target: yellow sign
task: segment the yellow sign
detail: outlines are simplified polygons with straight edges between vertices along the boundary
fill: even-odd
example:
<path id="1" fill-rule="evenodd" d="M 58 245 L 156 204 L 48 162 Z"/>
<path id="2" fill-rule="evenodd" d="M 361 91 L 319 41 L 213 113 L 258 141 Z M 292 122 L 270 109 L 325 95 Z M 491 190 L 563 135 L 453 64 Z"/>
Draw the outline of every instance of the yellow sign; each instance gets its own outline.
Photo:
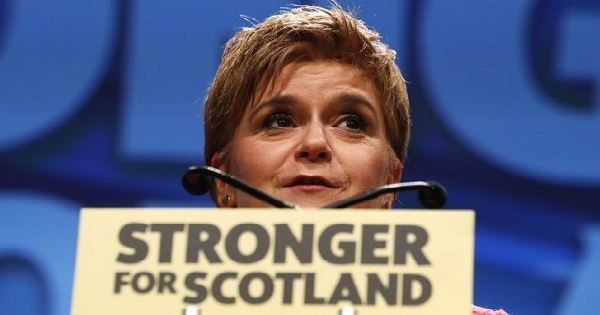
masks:
<path id="1" fill-rule="evenodd" d="M 81 211 L 72 311 L 73 315 L 111 314 L 210 315 L 240 314 L 333 315 L 350 310 L 361 315 L 436 314 L 469 315 L 472 301 L 474 211 L 416 210 L 379 211 L 375 210 L 328 210 L 310 211 L 247 209 L 233 210 L 187 209 L 85 209 Z"/>

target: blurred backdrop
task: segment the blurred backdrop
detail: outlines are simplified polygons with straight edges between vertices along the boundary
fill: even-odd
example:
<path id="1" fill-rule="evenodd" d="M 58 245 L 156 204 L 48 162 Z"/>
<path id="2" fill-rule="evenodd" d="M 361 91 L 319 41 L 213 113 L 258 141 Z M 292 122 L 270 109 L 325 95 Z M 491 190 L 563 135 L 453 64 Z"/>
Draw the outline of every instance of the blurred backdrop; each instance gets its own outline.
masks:
<path id="1" fill-rule="evenodd" d="M 596 314 L 600 308 L 600 141 L 600 2 L 596 0 L 527 0 L 485 1 L 411 0 L 377 1 L 341 1 L 342 6 L 358 7 L 359 16 L 378 31 L 398 53 L 397 61 L 408 80 L 413 116 L 413 135 L 403 181 L 433 179 L 442 183 L 450 193 L 447 208 L 477 210 L 474 303 L 491 308 L 503 307 L 513 314 Z M 260 20 L 284 6 L 308 3 L 326 5 L 325 1 L 216 1 L 0 0 L 0 314 L 65 314 L 69 313 L 79 212 L 82 207 L 213 207 L 209 199 L 188 196 L 179 185 L 182 173 L 191 165 L 203 163 L 202 101 L 217 66 L 223 43 L 239 27 L 249 25 L 240 15 Z M 414 194 L 401 194 L 396 209 L 420 207 Z"/>

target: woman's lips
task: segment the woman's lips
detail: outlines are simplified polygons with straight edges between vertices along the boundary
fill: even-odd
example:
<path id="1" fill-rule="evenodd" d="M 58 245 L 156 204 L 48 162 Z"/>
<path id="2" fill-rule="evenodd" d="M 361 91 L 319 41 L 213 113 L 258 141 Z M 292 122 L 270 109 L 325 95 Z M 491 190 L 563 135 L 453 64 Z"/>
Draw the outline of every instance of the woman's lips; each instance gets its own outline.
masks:
<path id="1" fill-rule="evenodd" d="M 304 191 L 317 191 L 336 187 L 329 180 L 324 177 L 318 176 L 297 176 L 292 178 L 285 187 L 292 188 L 296 188 L 300 189 Z"/>

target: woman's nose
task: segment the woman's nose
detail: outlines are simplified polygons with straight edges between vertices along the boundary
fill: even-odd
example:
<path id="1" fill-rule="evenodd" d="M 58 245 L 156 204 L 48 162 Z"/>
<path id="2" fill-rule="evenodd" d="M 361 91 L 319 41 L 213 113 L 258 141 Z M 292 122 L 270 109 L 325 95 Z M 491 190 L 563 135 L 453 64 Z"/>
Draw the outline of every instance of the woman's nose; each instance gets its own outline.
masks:
<path id="1" fill-rule="evenodd" d="M 305 159 L 311 162 L 322 162 L 331 160 L 332 154 L 331 149 L 324 130 L 325 126 L 319 123 L 312 123 L 304 127 L 305 128 L 301 142 L 294 156 L 298 159 Z"/>

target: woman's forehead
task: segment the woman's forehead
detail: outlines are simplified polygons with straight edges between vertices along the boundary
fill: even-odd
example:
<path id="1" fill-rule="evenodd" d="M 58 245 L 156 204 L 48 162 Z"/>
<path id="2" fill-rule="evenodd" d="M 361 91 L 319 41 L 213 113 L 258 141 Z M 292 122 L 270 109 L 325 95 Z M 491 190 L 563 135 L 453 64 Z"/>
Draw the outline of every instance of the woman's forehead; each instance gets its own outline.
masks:
<path id="1" fill-rule="evenodd" d="M 252 98 L 246 105 L 246 109 L 252 109 L 262 102 L 261 101 L 278 95 L 296 75 L 300 70 L 305 75 L 330 73 L 332 80 L 339 79 L 340 73 L 342 79 L 356 78 L 359 84 L 363 84 L 377 96 L 378 92 L 375 88 L 373 80 L 368 77 L 363 69 L 349 64 L 327 59 L 318 59 L 316 60 L 303 60 L 291 62 L 285 65 L 268 76 L 263 77 L 254 92 Z M 327 81 L 322 84 L 327 84 Z"/>

